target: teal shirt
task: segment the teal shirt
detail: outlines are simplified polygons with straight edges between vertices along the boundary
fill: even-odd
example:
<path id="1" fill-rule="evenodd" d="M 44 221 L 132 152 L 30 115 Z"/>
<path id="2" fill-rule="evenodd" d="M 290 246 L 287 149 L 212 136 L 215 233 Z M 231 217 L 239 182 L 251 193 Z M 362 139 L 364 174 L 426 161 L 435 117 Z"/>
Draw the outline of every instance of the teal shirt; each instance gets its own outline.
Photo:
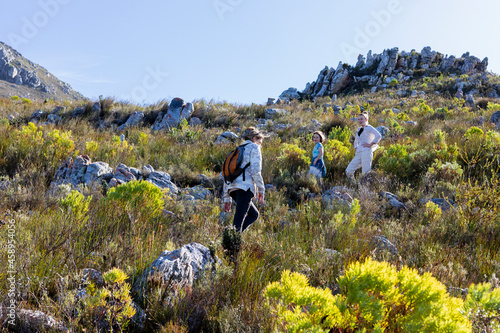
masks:
<path id="1" fill-rule="evenodd" d="M 324 152 L 323 146 L 319 141 L 314 147 L 313 152 L 313 156 L 312 163 L 313 163 L 315 159 L 319 156 L 319 149 L 322 148 Z M 321 160 L 323 160 L 323 156 L 322 155 Z"/>

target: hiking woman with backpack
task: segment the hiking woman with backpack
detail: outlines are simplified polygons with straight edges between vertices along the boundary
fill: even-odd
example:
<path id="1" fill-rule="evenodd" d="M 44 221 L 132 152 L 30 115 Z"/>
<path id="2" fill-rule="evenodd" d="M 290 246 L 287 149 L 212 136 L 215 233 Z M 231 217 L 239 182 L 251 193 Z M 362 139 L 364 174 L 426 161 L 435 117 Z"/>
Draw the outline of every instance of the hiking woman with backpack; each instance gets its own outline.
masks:
<path id="1" fill-rule="evenodd" d="M 230 182 L 228 178 L 224 180 L 223 194 L 224 210 L 230 212 L 232 199 L 236 202 L 236 209 L 234 217 L 233 224 L 236 230 L 242 232 L 250 226 L 259 217 L 259 213 L 252 199 L 256 195 L 258 204 L 263 204 L 265 189 L 261 173 L 262 167 L 262 162 L 261 145 L 264 137 L 264 134 L 254 127 L 248 127 L 242 135 L 246 141 L 238 147 L 243 149 L 243 157 L 241 161 L 241 168 L 243 172 Z M 225 169 L 222 174 L 226 177 Z"/>

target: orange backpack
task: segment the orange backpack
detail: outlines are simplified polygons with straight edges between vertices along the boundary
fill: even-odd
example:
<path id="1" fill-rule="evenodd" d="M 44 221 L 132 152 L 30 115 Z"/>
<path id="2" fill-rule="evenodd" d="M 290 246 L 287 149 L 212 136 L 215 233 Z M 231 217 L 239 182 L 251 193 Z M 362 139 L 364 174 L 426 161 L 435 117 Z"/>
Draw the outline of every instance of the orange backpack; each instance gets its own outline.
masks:
<path id="1" fill-rule="evenodd" d="M 223 165 L 222 174 L 226 183 L 228 184 L 232 183 L 235 179 L 243 173 L 243 180 L 245 180 L 245 173 L 246 168 L 251 164 L 249 163 L 243 167 L 242 167 L 244 148 L 248 143 L 241 145 L 228 154 L 225 160 Z"/>

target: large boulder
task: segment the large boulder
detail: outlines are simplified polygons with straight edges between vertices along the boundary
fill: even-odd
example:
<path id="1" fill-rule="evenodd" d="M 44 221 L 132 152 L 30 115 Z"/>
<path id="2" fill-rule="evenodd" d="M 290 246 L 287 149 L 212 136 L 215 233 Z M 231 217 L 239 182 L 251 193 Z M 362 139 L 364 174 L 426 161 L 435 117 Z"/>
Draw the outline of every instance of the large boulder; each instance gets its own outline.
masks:
<path id="1" fill-rule="evenodd" d="M 282 92 L 279 96 L 280 99 L 287 98 L 290 100 L 296 99 L 300 99 L 301 97 L 298 92 L 297 88 L 296 88 L 291 87 L 286 90 Z M 268 99 L 268 104 L 266 105 L 272 105 L 272 100 L 274 99 Z M 269 103 L 269 100 L 271 100 L 271 103 Z"/>
<path id="2" fill-rule="evenodd" d="M 500 123 L 500 111 L 496 111 L 496 112 L 492 114 L 491 119 L 491 123 L 497 124 Z"/>
<path id="3" fill-rule="evenodd" d="M 124 124 L 118 127 L 118 131 L 135 126 L 137 126 L 142 123 L 145 117 L 143 112 L 141 111 L 136 111 L 134 112 L 133 112 Z"/>
<path id="4" fill-rule="evenodd" d="M 84 177 L 86 173 L 88 165 L 92 164 L 91 163 L 90 158 L 86 155 L 80 155 L 76 157 L 74 163 L 70 157 L 61 165 L 55 174 L 53 184 L 58 185 L 65 184 L 69 184 L 73 187 L 77 189 L 80 184 L 84 182 Z"/>
<path id="5" fill-rule="evenodd" d="M 94 184 L 97 184 L 102 177 L 111 176 L 113 171 L 111 167 L 107 163 L 103 162 L 93 162 L 87 166 L 86 172 L 83 178 L 83 182 L 90 187 Z"/>
<path id="6" fill-rule="evenodd" d="M 154 171 L 149 174 L 147 181 L 148 181 L 162 189 L 164 189 L 168 188 L 170 194 L 178 194 L 179 190 L 175 184 L 171 181 L 171 178 L 169 174 L 165 172 L 159 171 Z"/>
<path id="7" fill-rule="evenodd" d="M 148 280 L 152 278 L 156 281 L 169 287 L 171 294 L 174 294 L 183 287 L 192 287 L 196 281 L 200 278 L 207 269 L 211 268 L 215 261 L 207 247 L 197 243 L 191 243 L 172 251 L 164 251 L 143 273 L 141 277 L 134 286 L 134 291 L 138 292 L 140 299 L 146 296 L 148 284 Z"/>
<path id="8" fill-rule="evenodd" d="M 185 104 L 183 99 L 179 98 L 174 98 L 171 102 L 169 106 L 166 114 L 162 118 L 161 122 L 157 122 L 152 126 L 152 130 L 157 130 L 168 129 L 176 126 L 184 119 L 189 119 L 194 110 L 194 107 L 192 103 Z M 162 115 L 160 113 L 159 117 Z"/>

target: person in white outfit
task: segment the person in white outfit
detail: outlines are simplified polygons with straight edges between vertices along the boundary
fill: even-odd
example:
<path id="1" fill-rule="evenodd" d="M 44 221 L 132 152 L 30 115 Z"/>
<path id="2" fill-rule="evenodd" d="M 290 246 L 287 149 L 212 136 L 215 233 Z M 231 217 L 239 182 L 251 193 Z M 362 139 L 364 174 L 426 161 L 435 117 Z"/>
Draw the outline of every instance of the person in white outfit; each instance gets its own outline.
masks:
<path id="1" fill-rule="evenodd" d="M 378 144 L 382 137 L 380 133 L 375 128 L 368 124 L 369 117 L 367 112 L 362 112 L 358 117 L 357 121 L 360 127 L 357 129 L 354 143 L 354 147 L 356 151 L 354 158 L 349 164 L 346 169 L 346 173 L 349 179 L 354 180 L 354 172 L 361 167 L 363 176 L 371 170 L 373 156 L 373 152 L 378 148 Z"/>

